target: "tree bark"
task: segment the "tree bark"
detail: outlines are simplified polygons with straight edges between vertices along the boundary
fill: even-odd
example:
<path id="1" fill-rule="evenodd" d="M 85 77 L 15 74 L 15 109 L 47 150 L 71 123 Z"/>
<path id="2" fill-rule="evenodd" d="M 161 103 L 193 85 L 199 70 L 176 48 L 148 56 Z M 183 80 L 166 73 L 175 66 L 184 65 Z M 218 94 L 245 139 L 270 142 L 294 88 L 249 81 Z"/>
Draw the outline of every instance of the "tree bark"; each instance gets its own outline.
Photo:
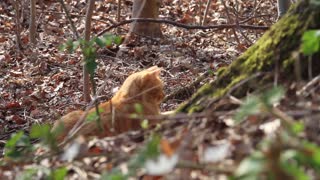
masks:
<path id="1" fill-rule="evenodd" d="M 277 0 L 277 5 L 278 15 L 278 19 L 279 19 L 286 13 L 290 6 L 291 2 L 291 0 Z"/>
<path id="2" fill-rule="evenodd" d="M 30 14 L 29 31 L 29 37 L 30 41 L 34 46 L 36 43 L 36 21 L 35 23 L 36 19 L 36 0 L 30 0 Z"/>
<path id="3" fill-rule="evenodd" d="M 95 0 L 89 0 L 88 3 L 87 11 L 86 12 L 85 29 L 85 39 L 86 41 L 90 41 L 91 28 L 91 24 L 92 16 L 95 5 Z M 83 86 L 84 100 L 85 102 L 89 102 L 91 101 L 90 94 L 90 87 L 89 74 L 86 68 L 85 63 L 83 66 Z"/>
<path id="4" fill-rule="evenodd" d="M 134 0 L 133 5 L 132 14 L 132 18 L 150 18 L 157 19 L 159 15 L 160 0 Z M 129 33 L 129 36 L 133 34 L 141 35 L 142 36 L 146 36 L 154 38 L 158 38 L 162 37 L 162 34 L 159 23 L 139 22 L 135 22 L 131 24 L 131 29 Z"/>
<path id="5" fill-rule="evenodd" d="M 20 1 L 16 0 L 14 1 L 15 15 L 15 24 L 16 28 L 15 26 L 16 42 L 17 48 L 18 50 L 22 50 L 23 49 L 22 45 L 21 36 L 21 24 L 20 20 L 21 16 L 20 10 L 21 6 Z"/>
<path id="6" fill-rule="evenodd" d="M 227 94 L 238 98 L 242 98 L 249 92 L 254 91 L 274 82 L 274 77 L 278 77 L 278 80 L 292 81 L 298 79 L 294 72 L 298 67 L 300 74 L 303 79 L 308 79 L 308 57 L 303 56 L 300 51 L 301 40 L 303 33 L 307 30 L 320 28 L 320 7 L 310 0 L 303 0 L 295 4 L 276 24 L 275 24 L 253 45 L 244 53 L 239 57 L 229 66 L 218 71 L 216 80 L 211 83 L 205 85 L 198 90 L 191 99 L 181 106 L 177 111 L 184 112 L 200 112 L 210 108 L 213 103 L 214 105 L 214 100 Z M 320 73 L 320 52 L 312 56 L 312 74 L 315 76 Z"/>

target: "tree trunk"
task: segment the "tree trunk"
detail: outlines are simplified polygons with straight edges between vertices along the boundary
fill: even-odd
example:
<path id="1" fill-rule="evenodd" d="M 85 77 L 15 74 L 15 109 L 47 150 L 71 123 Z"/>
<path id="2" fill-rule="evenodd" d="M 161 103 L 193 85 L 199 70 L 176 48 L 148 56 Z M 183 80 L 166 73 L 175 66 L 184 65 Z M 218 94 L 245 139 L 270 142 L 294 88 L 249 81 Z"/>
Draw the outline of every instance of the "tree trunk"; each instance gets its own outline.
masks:
<path id="1" fill-rule="evenodd" d="M 276 76 L 279 81 L 284 80 L 292 80 L 301 79 L 297 76 L 304 78 L 308 78 L 308 57 L 303 56 L 299 50 L 303 33 L 307 30 L 320 28 L 320 7 L 310 0 L 302 0 L 296 4 L 275 24 L 253 45 L 244 53 L 239 57 L 229 66 L 218 71 L 216 80 L 211 83 L 205 85 L 196 92 L 191 99 L 180 107 L 177 111 L 184 112 L 200 112 L 206 109 L 209 109 L 214 100 L 227 94 L 231 95 L 238 98 L 244 97 L 248 93 L 260 89 L 273 82 Z M 312 56 L 312 74 L 315 76 L 320 73 L 320 54 L 318 53 Z M 300 72 L 298 75 L 294 72 Z"/>
<path id="2" fill-rule="evenodd" d="M 160 0 L 134 0 L 133 5 L 132 14 L 132 18 L 150 18 L 157 19 L 159 15 Z M 154 38 L 159 38 L 163 35 L 162 34 L 159 23 L 139 22 L 133 22 L 131 25 L 131 31 L 129 32 L 129 36 L 133 34 L 134 34 L 151 37 Z"/>
<path id="3" fill-rule="evenodd" d="M 92 16 L 95 5 L 95 0 L 89 0 L 88 3 L 88 5 L 86 13 L 85 30 L 85 39 L 87 42 L 90 41 L 91 28 L 91 24 Z M 87 69 L 86 68 L 85 63 L 83 66 L 83 88 L 84 100 L 85 102 L 89 102 L 91 101 L 90 94 L 90 87 L 89 74 Z"/>
<path id="4" fill-rule="evenodd" d="M 21 16 L 20 10 L 21 12 L 21 4 L 20 4 L 21 2 L 17 0 L 14 1 L 15 15 L 15 24 L 16 28 L 15 26 L 16 42 L 17 48 L 18 50 L 22 50 L 23 49 L 22 45 L 21 36 L 21 24 L 20 20 Z"/>
<path id="5" fill-rule="evenodd" d="M 36 43 L 36 0 L 30 0 L 30 14 L 29 31 L 29 37 L 30 41 L 34 46 Z"/>
<path id="6" fill-rule="evenodd" d="M 290 6 L 291 2 L 291 0 L 277 0 L 277 5 L 278 15 L 278 19 L 279 19 L 286 13 Z"/>

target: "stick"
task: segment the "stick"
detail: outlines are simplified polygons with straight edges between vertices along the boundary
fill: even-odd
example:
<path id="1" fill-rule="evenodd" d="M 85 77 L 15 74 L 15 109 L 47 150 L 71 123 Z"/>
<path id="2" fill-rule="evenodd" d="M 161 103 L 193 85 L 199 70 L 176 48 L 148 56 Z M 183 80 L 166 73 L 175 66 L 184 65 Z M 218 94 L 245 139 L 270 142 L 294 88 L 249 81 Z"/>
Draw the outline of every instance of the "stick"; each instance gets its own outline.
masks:
<path id="1" fill-rule="evenodd" d="M 202 29 L 200 30 L 214 29 L 219 30 L 229 28 L 234 28 L 238 26 L 245 29 L 246 29 L 266 30 L 270 28 L 267 26 L 258 26 L 250 25 L 238 24 L 240 25 L 234 24 L 230 24 L 210 25 L 206 26 L 194 25 L 189 25 L 168 20 L 162 19 L 141 18 L 140 18 L 134 18 L 126 20 L 125 20 L 113 25 L 112 25 L 104 30 L 97 34 L 97 36 L 100 36 L 114 28 L 127 24 L 134 22 L 146 22 L 161 23 L 173 25 L 181 28 L 190 29 Z"/>

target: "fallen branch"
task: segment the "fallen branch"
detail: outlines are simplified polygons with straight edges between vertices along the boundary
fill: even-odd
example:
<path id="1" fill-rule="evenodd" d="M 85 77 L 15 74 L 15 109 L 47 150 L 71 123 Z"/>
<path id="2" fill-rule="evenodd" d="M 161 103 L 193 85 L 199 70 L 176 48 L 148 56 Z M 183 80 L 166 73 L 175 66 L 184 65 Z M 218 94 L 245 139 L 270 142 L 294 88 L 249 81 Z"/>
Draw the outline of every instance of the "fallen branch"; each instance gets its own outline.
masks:
<path id="1" fill-rule="evenodd" d="M 230 24 L 210 25 L 206 26 L 194 25 L 189 25 L 173 21 L 169 20 L 161 19 L 139 18 L 133 18 L 131 19 L 125 20 L 113 25 L 112 25 L 96 35 L 99 36 L 100 36 L 109 31 L 120 26 L 134 22 L 146 22 L 161 23 L 168 24 L 183 28 L 188 29 L 199 29 L 203 30 L 210 29 L 215 29 L 217 30 L 229 28 L 236 28 L 238 27 L 246 29 L 266 30 L 270 28 L 267 26 L 258 26 L 250 25 L 238 24 L 240 25 L 234 24 Z"/>
<path id="2" fill-rule="evenodd" d="M 194 81 L 186 86 L 183 86 L 172 93 L 168 95 L 164 98 L 163 102 L 166 102 L 171 99 L 177 98 L 181 98 L 181 96 L 186 99 L 190 97 L 194 92 L 201 84 L 200 83 L 204 81 L 209 75 L 210 77 L 210 71 L 207 71 L 199 77 Z"/>
<path id="3" fill-rule="evenodd" d="M 235 167 L 230 165 L 221 167 L 217 165 L 204 164 L 192 162 L 193 161 L 180 160 L 177 165 L 177 168 L 184 169 L 189 169 L 198 170 L 214 172 L 218 173 L 222 173 L 231 175 L 234 171 L 237 168 Z"/>

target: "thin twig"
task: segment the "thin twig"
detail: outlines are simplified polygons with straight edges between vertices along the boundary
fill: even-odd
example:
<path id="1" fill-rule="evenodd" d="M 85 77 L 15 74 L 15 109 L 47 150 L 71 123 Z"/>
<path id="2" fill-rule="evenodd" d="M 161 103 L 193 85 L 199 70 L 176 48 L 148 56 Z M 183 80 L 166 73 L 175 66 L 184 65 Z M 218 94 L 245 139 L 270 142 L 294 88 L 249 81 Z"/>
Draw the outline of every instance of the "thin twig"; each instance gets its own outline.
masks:
<path id="1" fill-rule="evenodd" d="M 268 73 L 264 72 L 258 72 L 247 78 L 242 80 L 230 88 L 226 95 L 229 96 L 233 96 L 231 95 L 233 91 L 237 89 L 246 83 L 252 80 L 253 79 L 257 78 Z"/>
<path id="2" fill-rule="evenodd" d="M 224 0 L 221 0 L 222 3 L 225 9 L 227 16 L 229 24 L 230 22 L 231 24 L 231 17 L 227 6 L 226 5 Z M 239 46 L 240 42 L 240 41 L 236 32 L 235 27 L 233 27 L 232 30 L 236 40 Z M 239 27 L 239 26 L 236 22 L 237 27 Z"/>
<path id="3" fill-rule="evenodd" d="M 309 55 L 308 60 L 308 76 L 309 80 L 311 80 L 313 75 L 312 74 L 312 57 L 313 56 Z"/>
<path id="4" fill-rule="evenodd" d="M 282 121 L 286 127 L 288 127 L 294 124 L 295 120 L 287 114 L 279 109 L 280 108 L 274 107 L 270 109 L 270 113 L 271 113 L 276 117 L 282 120 Z"/>
<path id="5" fill-rule="evenodd" d="M 202 29 L 200 30 L 214 29 L 219 30 L 229 28 L 233 28 L 237 27 L 237 24 L 229 24 L 211 25 L 205 26 L 193 25 L 189 25 L 169 20 L 161 19 L 141 18 L 133 18 L 131 19 L 130 19 L 122 21 L 119 23 L 112 25 L 104 30 L 97 34 L 97 36 L 100 36 L 109 31 L 120 26 L 134 22 L 146 22 L 161 23 L 173 25 L 177 27 L 188 29 Z M 269 27 L 267 26 L 257 26 L 249 25 L 239 24 L 239 27 L 246 29 L 265 30 L 269 29 Z"/>
<path id="6" fill-rule="evenodd" d="M 299 90 L 298 90 L 296 94 L 299 95 L 300 95 L 304 92 L 309 90 L 310 88 L 311 87 L 319 83 L 320 81 L 320 75 L 319 75 L 314 78 Z"/>
<path id="7" fill-rule="evenodd" d="M 117 22 L 120 22 L 121 20 L 121 0 L 118 0 L 117 7 Z M 116 30 L 119 35 L 120 32 L 120 28 L 116 28 L 118 29 Z"/>
<path id="8" fill-rule="evenodd" d="M 200 0 L 199 3 L 198 8 L 198 12 L 196 13 L 199 13 L 199 25 L 202 25 L 203 14 L 202 13 L 202 8 L 203 4 L 202 0 Z"/>
<path id="9" fill-rule="evenodd" d="M 178 168 L 186 168 L 199 170 L 212 171 L 217 172 L 215 173 L 232 174 L 236 168 L 229 165 L 228 167 L 224 167 L 224 168 L 216 166 L 211 165 L 211 166 L 207 164 L 202 164 L 196 163 L 189 161 L 182 161 L 182 160 L 178 162 L 177 167 Z"/>
<path id="10" fill-rule="evenodd" d="M 70 14 L 63 1 L 64 0 L 59 0 L 60 3 L 66 14 L 67 18 L 68 19 L 74 34 L 77 39 L 81 38 L 80 37 L 76 28 L 71 18 Z"/>
<path id="11" fill-rule="evenodd" d="M 104 19 L 96 19 L 92 18 L 93 21 L 101 22 L 105 24 L 110 24 L 106 21 L 109 21 L 112 25 L 113 23 L 113 25 L 117 23 L 117 22 L 109 18 L 105 17 L 102 18 Z M 52 14 L 66 15 L 65 14 L 64 12 L 46 11 L 41 11 L 41 13 Z M 71 17 L 75 17 L 84 18 L 87 16 L 73 13 L 69 13 Z M 1 18 L 1 14 L 0 16 Z"/>
<path id="12" fill-rule="evenodd" d="M 243 32 L 241 27 L 239 27 L 240 22 L 239 24 L 239 18 L 238 13 L 234 12 L 236 19 L 237 28 L 239 32 L 245 39 L 250 45 L 250 47 L 253 43 Z"/>
<path id="13" fill-rule="evenodd" d="M 211 74 L 209 73 L 211 72 L 207 71 L 200 76 L 194 81 L 186 86 L 183 86 L 172 93 L 166 96 L 164 100 L 162 101 L 164 102 L 168 101 L 168 100 L 176 97 L 182 94 L 185 94 L 189 92 L 190 91 L 194 91 L 191 89 L 196 89 L 202 81 L 203 81 Z"/>
<path id="14" fill-rule="evenodd" d="M 241 21 L 240 20 L 240 24 L 247 23 L 247 22 L 252 20 L 256 18 L 263 17 L 270 17 L 273 15 L 269 14 L 263 14 L 261 15 L 260 15 L 249 17 L 248 18 Z"/>
<path id="15" fill-rule="evenodd" d="M 205 13 L 204 11 L 204 16 L 202 21 L 202 25 L 204 25 L 206 22 L 207 15 L 209 10 L 210 5 L 212 0 L 208 0 L 206 6 Z"/>

